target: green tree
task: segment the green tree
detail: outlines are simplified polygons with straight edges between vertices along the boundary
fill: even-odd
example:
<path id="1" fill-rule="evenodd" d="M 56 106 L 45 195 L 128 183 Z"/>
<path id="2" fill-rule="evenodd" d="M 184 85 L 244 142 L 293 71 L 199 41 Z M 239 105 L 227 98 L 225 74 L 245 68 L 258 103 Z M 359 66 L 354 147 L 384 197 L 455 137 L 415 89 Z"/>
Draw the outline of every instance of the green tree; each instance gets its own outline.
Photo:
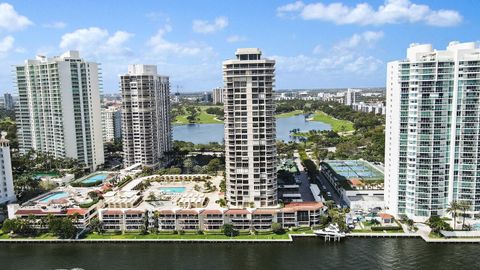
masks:
<path id="1" fill-rule="evenodd" d="M 99 218 L 94 218 L 90 220 L 89 227 L 92 231 L 99 233 L 103 233 L 103 225 Z"/>
<path id="2" fill-rule="evenodd" d="M 455 229 L 456 225 L 456 220 L 458 213 L 461 209 L 461 204 L 456 201 L 452 201 L 449 205 L 450 206 L 446 209 L 447 213 L 451 213 L 453 220 L 453 225 L 454 223 L 453 229 Z"/>
<path id="3" fill-rule="evenodd" d="M 231 224 L 225 224 L 222 226 L 222 230 L 224 234 L 225 235 L 230 237 L 234 237 L 239 235 L 239 231 L 234 229 L 233 225 Z"/>
<path id="4" fill-rule="evenodd" d="M 190 173 L 193 168 L 194 164 L 191 158 L 187 158 L 183 163 L 183 167 L 185 168 L 186 172 L 186 173 Z"/>
<path id="5" fill-rule="evenodd" d="M 439 233 L 441 230 L 450 231 L 453 229 L 451 227 L 448 223 L 443 220 L 438 216 L 432 216 L 427 220 L 426 224 L 432 229 L 432 232 L 437 233 Z"/>
<path id="6" fill-rule="evenodd" d="M 220 187 L 220 191 L 222 192 L 226 192 L 226 181 L 224 177 L 220 182 L 219 187 Z"/>
<path id="7" fill-rule="evenodd" d="M 272 232 L 276 234 L 284 234 L 285 232 L 285 231 L 280 223 L 273 222 L 271 226 Z"/>
<path id="8" fill-rule="evenodd" d="M 150 192 L 148 196 L 148 200 L 151 201 L 156 201 L 157 199 L 154 192 Z"/>
<path id="9" fill-rule="evenodd" d="M 73 238 L 76 234 L 76 229 L 74 225 L 72 220 L 68 218 L 53 218 L 49 223 L 49 231 L 60 238 L 65 239 Z"/>
<path id="10" fill-rule="evenodd" d="M 199 112 L 198 108 L 193 106 L 190 106 L 186 108 L 187 113 L 188 113 L 187 117 L 186 117 L 189 122 L 190 123 L 194 123 L 198 122 L 199 118 L 198 119 Z"/>
<path id="11" fill-rule="evenodd" d="M 462 212 L 462 230 L 466 229 L 465 228 L 465 224 L 466 212 L 471 209 L 471 203 L 467 201 L 460 201 L 459 203 L 459 207 Z"/>
<path id="12" fill-rule="evenodd" d="M 25 219 L 6 219 L 3 224 L 1 229 L 5 232 L 12 232 L 16 234 L 25 235 L 31 235 L 36 234 L 36 230 L 32 227 L 30 221 Z"/>
<path id="13" fill-rule="evenodd" d="M 222 169 L 222 163 L 220 159 L 218 158 L 212 158 L 207 165 L 206 169 L 208 173 L 213 174 L 214 174 L 218 171 Z"/>

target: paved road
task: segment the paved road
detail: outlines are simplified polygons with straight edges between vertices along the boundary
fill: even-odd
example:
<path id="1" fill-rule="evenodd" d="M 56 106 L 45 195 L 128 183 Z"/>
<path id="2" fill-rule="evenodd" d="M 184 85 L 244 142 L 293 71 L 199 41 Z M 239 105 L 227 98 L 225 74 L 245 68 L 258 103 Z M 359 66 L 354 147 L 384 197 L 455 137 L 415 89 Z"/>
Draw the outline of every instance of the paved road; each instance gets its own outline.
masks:
<path id="1" fill-rule="evenodd" d="M 317 177 L 317 181 L 320 188 L 323 192 L 330 192 L 331 194 L 331 198 L 337 205 L 341 205 L 342 207 L 346 207 L 347 205 L 342 199 L 341 197 L 327 179 L 326 180 L 321 171 Z M 325 199 L 328 200 L 328 196 L 326 196 Z M 325 188 L 327 189 L 323 189 L 323 186 L 327 187 Z"/>
<path id="2" fill-rule="evenodd" d="M 322 196 L 326 199 L 324 200 L 329 200 L 329 199 L 326 193 L 328 191 L 331 193 L 332 197 L 331 199 L 335 201 L 336 204 L 341 205 L 346 207 L 346 204 L 331 185 L 323 176 L 320 172 L 318 177 L 317 178 L 317 184 L 322 192 Z M 311 200 L 314 200 L 313 195 L 311 195 L 311 193 L 309 189 L 309 184 L 308 177 L 300 160 L 299 155 L 297 151 L 295 151 L 294 154 L 294 159 L 301 173 L 302 185 L 303 186 L 308 188 L 308 192 L 304 192 L 310 194 L 311 198 Z M 326 186 L 326 190 L 322 188 L 322 186 Z M 302 200 L 304 195 L 303 196 L 304 191 L 300 193 L 302 193 Z"/>
<path id="3" fill-rule="evenodd" d="M 294 175 L 296 180 L 301 180 L 302 183 L 300 184 L 299 191 L 301 195 L 303 201 L 315 201 L 310 189 L 310 183 L 308 179 L 308 177 L 301 163 L 297 152 L 295 152 L 294 155 L 294 160 L 298 168 L 300 173 L 298 175 Z"/>

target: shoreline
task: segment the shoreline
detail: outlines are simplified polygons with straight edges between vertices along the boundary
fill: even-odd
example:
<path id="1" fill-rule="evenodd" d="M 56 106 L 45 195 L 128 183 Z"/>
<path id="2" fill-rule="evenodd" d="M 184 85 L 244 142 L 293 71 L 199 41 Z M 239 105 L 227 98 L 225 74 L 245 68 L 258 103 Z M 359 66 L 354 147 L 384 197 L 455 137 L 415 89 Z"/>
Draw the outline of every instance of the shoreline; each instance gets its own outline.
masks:
<path id="1" fill-rule="evenodd" d="M 35 243 L 39 244 L 80 243 L 161 243 L 294 243 L 296 238 L 318 238 L 319 241 L 328 241 L 322 237 L 312 234 L 289 234 L 287 239 L 157 239 L 150 239 L 146 238 L 140 239 L 71 239 L 30 239 L 26 238 L 12 239 L 0 239 L 0 244 L 8 244 Z M 426 243 L 465 244 L 480 244 L 480 238 L 467 238 L 433 239 L 421 234 L 391 233 L 350 233 L 344 238 L 422 238 Z"/>

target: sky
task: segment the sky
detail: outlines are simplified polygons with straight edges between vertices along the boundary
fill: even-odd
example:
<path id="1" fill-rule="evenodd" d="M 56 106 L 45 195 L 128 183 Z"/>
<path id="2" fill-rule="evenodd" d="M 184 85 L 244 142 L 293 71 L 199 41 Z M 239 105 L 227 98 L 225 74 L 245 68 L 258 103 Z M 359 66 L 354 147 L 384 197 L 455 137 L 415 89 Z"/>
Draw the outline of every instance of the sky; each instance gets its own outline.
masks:
<path id="1" fill-rule="evenodd" d="M 172 92 L 186 92 L 205 91 L 222 85 L 222 61 L 233 58 L 236 48 L 255 47 L 262 49 L 263 56 L 277 60 L 276 89 L 334 88 L 355 87 L 383 87 L 385 83 L 386 63 L 405 58 L 406 50 L 411 43 L 431 43 L 436 49 L 445 49 L 449 42 L 455 40 L 463 42 L 480 40 L 480 0 L 404 0 L 260 1 L 256 0 L 228 1 L 192 0 L 118 1 L 66 1 L 52 0 L 46 1 L 28 0 L 4 2 L 0 2 L 0 92 L 16 92 L 11 67 L 39 55 L 56 56 L 68 50 L 78 50 L 84 59 L 101 63 L 104 93 L 119 93 L 119 75 L 126 73 L 129 64 L 156 64 L 160 74 L 170 76 Z"/>

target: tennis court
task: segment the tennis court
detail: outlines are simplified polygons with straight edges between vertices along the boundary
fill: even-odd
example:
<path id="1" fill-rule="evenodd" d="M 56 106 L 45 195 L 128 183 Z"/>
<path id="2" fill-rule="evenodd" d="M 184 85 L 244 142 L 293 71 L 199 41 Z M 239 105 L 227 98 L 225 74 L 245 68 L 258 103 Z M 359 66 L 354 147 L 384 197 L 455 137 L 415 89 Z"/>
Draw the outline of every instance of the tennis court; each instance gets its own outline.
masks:
<path id="1" fill-rule="evenodd" d="M 355 178 L 367 181 L 379 180 L 383 180 L 384 174 L 366 162 L 362 160 L 332 160 L 327 162 L 330 167 L 338 174 L 343 176 L 348 179 L 352 179 Z"/>

